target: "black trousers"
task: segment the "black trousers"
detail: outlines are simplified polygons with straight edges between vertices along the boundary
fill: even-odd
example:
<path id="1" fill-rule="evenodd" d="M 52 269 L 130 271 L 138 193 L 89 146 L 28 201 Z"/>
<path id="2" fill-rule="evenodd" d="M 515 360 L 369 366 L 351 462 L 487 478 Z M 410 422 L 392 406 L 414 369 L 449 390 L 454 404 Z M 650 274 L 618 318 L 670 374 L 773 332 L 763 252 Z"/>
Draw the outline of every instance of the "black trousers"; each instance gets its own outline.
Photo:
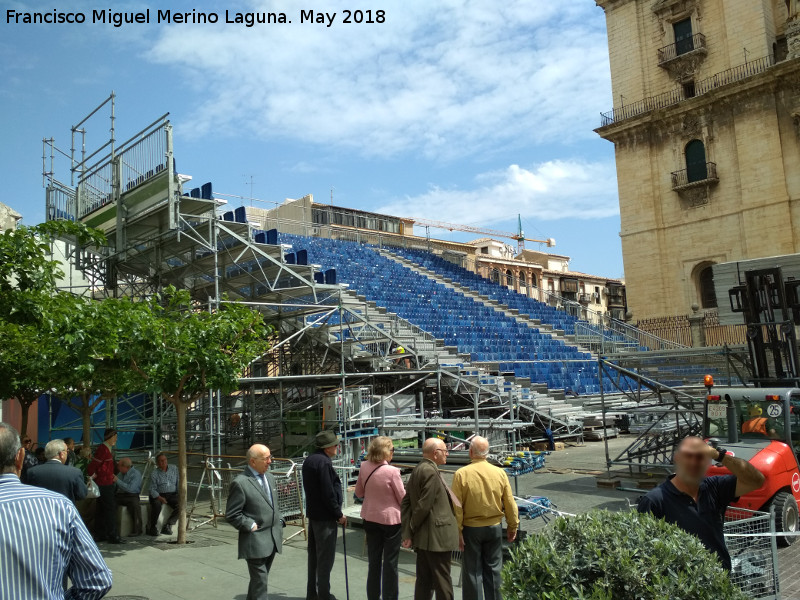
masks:
<path id="1" fill-rule="evenodd" d="M 363 527 L 366 534 L 368 558 L 368 572 L 366 590 L 368 600 L 398 600 L 398 564 L 401 541 L 401 525 L 386 525 L 364 520 Z"/>
<path id="2" fill-rule="evenodd" d="M 269 557 L 256 559 L 247 559 L 248 568 L 250 579 L 246 600 L 268 600 L 268 577 L 275 555 L 274 551 Z"/>
<path id="3" fill-rule="evenodd" d="M 502 526 L 498 524 L 493 526 L 477 527 L 463 527 L 464 546 L 462 567 L 464 575 L 463 580 L 463 600 L 502 600 L 501 592 L 502 548 Z"/>
<path id="4" fill-rule="evenodd" d="M 100 494 L 97 503 L 95 518 L 95 527 L 98 540 L 112 540 L 119 537 L 116 514 L 117 508 L 115 490 L 115 484 L 103 486 L 98 485 Z"/>
<path id="5" fill-rule="evenodd" d="M 416 579 L 414 600 L 431 600 L 435 594 L 436 600 L 453 600 L 454 596 L 450 572 L 452 557 L 452 552 L 435 552 L 417 549 L 416 562 Z"/>
<path id="6" fill-rule="evenodd" d="M 140 498 L 139 494 L 135 494 L 126 492 L 117 492 L 116 497 L 116 501 L 117 505 L 127 508 L 132 518 L 132 526 L 131 535 L 140 535 L 143 533 L 142 528 L 142 520 Z"/>
<path id="7" fill-rule="evenodd" d="M 307 600 L 330 600 L 330 574 L 334 564 L 338 531 L 338 525 L 336 521 L 309 520 L 309 530 L 307 550 L 308 556 Z"/>
<path id="8" fill-rule="evenodd" d="M 172 512 L 165 525 L 174 525 L 178 519 L 178 495 L 176 491 L 171 493 L 161 493 L 161 496 L 165 498 L 166 504 L 172 508 Z M 155 499 L 151 497 L 149 500 L 150 504 L 150 513 L 148 525 L 148 529 L 151 530 L 155 528 L 158 522 L 162 507 L 161 503 L 156 497 Z"/>

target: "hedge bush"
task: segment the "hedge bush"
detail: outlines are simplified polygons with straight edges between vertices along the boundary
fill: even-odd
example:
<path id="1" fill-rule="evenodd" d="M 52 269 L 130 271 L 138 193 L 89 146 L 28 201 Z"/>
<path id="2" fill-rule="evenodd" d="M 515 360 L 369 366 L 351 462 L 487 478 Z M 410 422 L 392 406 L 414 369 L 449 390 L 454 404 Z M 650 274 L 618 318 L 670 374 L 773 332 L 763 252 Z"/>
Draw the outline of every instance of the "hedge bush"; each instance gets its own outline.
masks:
<path id="1" fill-rule="evenodd" d="M 621 512 L 594 511 L 575 517 L 560 517 L 549 528 L 528 537 L 512 551 L 512 559 L 504 565 L 502 590 L 504 600 L 745 600 L 746 596 L 732 583 L 715 554 L 708 551 L 697 538 L 662 520 L 633 511 Z"/>

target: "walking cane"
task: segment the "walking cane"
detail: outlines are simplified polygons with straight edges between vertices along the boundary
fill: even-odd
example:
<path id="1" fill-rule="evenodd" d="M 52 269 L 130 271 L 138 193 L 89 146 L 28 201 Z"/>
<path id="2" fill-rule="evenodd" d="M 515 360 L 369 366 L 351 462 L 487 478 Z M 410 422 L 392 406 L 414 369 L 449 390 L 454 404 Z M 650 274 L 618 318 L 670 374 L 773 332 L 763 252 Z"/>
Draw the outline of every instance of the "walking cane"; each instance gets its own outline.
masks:
<path id="1" fill-rule="evenodd" d="M 346 596 L 347 600 L 350 600 L 349 591 L 349 586 L 348 571 L 347 560 L 346 537 L 346 525 L 342 523 L 343 535 L 343 543 L 344 565 L 345 574 Z"/>

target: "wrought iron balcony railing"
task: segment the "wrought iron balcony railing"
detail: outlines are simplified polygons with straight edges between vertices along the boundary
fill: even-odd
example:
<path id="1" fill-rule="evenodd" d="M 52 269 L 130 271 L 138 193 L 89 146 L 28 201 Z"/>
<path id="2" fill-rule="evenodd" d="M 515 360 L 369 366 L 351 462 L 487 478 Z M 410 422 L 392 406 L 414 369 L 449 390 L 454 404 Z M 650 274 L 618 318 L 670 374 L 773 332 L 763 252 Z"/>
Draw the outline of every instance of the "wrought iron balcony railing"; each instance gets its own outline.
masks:
<path id="1" fill-rule="evenodd" d="M 712 162 L 707 162 L 691 166 L 688 168 L 671 173 L 672 185 L 672 189 L 676 191 L 700 185 L 715 183 L 719 181 L 717 173 L 716 164 Z"/>
<path id="2" fill-rule="evenodd" d="M 683 87 L 629 104 L 624 105 L 605 113 L 601 113 L 601 126 L 604 127 L 658 109 L 669 107 L 687 99 L 686 93 Z M 701 96 L 713 90 L 764 72 L 775 64 L 774 56 L 770 55 L 762 58 L 750 61 L 694 83 L 694 95 L 689 97 Z"/>
<path id="3" fill-rule="evenodd" d="M 658 64 L 662 65 L 688 53 L 700 50 L 705 51 L 706 45 L 705 35 L 698 33 L 690 37 L 677 41 L 658 50 Z"/>

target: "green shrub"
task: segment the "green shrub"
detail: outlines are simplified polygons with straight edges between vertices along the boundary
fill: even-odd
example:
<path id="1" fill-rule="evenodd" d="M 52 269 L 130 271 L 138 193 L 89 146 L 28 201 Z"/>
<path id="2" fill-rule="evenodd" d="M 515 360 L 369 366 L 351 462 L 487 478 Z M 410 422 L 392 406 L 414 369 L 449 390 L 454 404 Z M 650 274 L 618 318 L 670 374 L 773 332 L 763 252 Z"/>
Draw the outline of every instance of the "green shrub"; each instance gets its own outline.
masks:
<path id="1" fill-rule="evenodd" d="M 662 520 L 633 511 L 623 512 L 594 511 L 580 516 L 558 518 L 551 527 L 527 538 L 512 551 L 512 559 L 503 567 L 503 600 L 745 600 L 746 596 L 732 583 L 715 554 L 708 551 L 697 538 Z"/>

